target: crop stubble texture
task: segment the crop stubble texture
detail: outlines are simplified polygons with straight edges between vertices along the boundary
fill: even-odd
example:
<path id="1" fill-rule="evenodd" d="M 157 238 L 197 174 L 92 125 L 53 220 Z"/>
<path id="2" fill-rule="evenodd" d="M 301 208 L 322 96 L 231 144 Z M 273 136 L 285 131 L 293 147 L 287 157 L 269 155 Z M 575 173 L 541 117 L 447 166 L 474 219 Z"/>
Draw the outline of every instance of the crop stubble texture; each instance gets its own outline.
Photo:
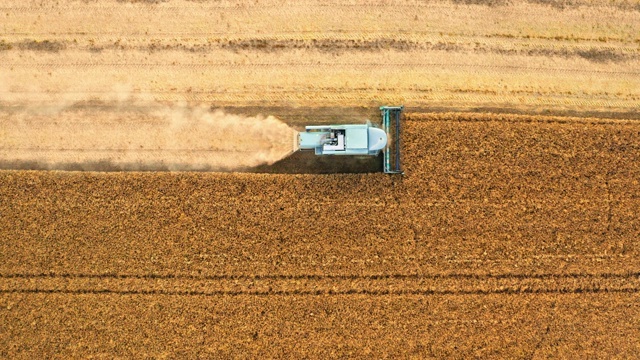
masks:
<path id="1" fill-rule="evenodd" d="M 157 356 L 175 354 L 270 356 L 386 355 L 445 356 L 631 356 L 637 352 L 640 276 L 638 247 L 640 198 L 638 143 L 640 128 L 634 121 L 472 114 L 410 114 L 406 116 L 404 151 L 407 176 L 400 178 L 381 174 L 297 175 L 174 173 L 143 173 L 113 174 L 1 171 L 0 210 L 3 225 L 0 229 L 1 318 L 6 330 L 0 338 L 3 355 L 108 354 Z"/>

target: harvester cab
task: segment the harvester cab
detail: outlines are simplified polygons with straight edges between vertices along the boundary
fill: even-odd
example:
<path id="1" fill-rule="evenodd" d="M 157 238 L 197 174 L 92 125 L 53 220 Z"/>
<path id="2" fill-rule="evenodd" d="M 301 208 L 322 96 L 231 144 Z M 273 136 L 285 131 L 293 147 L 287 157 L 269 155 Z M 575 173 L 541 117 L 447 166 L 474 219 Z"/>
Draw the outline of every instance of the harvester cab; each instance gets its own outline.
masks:
<path id="1" fill-rule="evenodd" d="M 380 106 L 382 117 L 382 128 L 376 127 L 369 121 L 363 124 L 306 126 L 305 131 L 297 133 L 297 147 L 302 150 L 314 150 L 316 155 L 354 155 L 377 156 L 382 150 L 383 154 L 383 172 L 394 174 L 402 173 L 400 155 L 400 137 L 401 133 L 400 120 L 403 106 Z"/>

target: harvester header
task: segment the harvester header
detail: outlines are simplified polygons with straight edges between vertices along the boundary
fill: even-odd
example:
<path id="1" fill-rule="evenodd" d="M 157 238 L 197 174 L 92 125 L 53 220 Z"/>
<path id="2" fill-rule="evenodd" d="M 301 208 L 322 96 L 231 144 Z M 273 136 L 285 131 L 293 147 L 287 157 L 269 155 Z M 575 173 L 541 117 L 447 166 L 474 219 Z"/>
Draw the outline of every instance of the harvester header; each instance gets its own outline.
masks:
<path id="1" fill-rule="evenodd" d="M 368 120 L 363 124 L 306 126 L 304 131 L 297 134 L 297 147 L 302 150 L 314 150 L 316 155 L 343 155 L 378 156 L 382 151 L 383 155 L 383 172 L 391 174 L 402 174 L 400 152 L 400 144 L 401 128 L 400 123 L 403 106 L 381 106 L 380 110 L 382 115 L 382 128 L 377 127 Z"/>
<path id="2" fill-rule="evenodd" d="M 401 166 L 401 141 L 401 114 L 405 106 L 381 106 L 382 123 L 383 129 L 390 139 L 394 139 L 386 147 L 384 151 L 383 169 L 385 173 L 403 174 Z"/>

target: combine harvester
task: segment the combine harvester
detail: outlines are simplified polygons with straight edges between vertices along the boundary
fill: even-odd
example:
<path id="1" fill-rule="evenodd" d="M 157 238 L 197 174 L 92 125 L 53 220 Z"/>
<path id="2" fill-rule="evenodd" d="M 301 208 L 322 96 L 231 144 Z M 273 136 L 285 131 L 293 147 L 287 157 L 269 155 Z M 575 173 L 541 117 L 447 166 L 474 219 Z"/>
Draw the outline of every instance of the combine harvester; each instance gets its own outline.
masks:
<path id="1" fill-rule="evenodd" d="M 383 154 L 383 172 L 390 174 L 402 174 L 400 155 L 400 137 L 401 133 L 400 118 L 404 106 L 380 106 L 382 117 L 382 128 L 378 128 L 368 121 L 364 124 L 332 125 L 318 126 L 306 126 L 304 132 L 299 132 L 297 137 L 299 150 L 315 150 L 315 155 L 340 155 L 363 156 L 377 156 L 382 150 Z"/>

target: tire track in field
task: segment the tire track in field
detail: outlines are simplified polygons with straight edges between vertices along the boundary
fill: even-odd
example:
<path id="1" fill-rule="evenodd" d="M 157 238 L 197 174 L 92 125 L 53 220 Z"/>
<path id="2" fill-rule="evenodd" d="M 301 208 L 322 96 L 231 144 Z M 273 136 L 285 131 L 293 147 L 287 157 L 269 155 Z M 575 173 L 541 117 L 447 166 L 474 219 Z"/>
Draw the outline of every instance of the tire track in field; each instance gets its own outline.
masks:
<path id="1" fill-rule="evenodd" d="M 512 91 L 504 94 L 507 96 L 536 96 L 557 97 L 581 99 L 612 100 L 618 99 L 629 100 L 640 100 L 640 97 L 630 94 L 623 96 L 601 92 L 593 93 L 570 94 L 547 91 Z M 56 92 L 48 91 L 0 91 L 0 93 L 9 96 L 13 95 L 19 98 L 32 98 L 37 99 L 44 96 L 55 97 L 59 98 L 64 97 L 68 98 L 72 96 L 84 97 L 107 97 L 112 95 L 114 91 L 104 90 L 78 91 L 60 91 Z M 340 87 L 316 87 L 312 90 L 316 92 L 334 92 L 341 93 L 350 91 L 355 94 L 365 95 L 373 90 L 389 92 L 418 93 L 433 93 L 435 89 L 426 87 L 425 88 L 411 87 L 406 89 L 389 87 L 378 87 L 374 89 L 363 89 Z M 229 93 L 238 94 L 242 94 L 243 90 L 217 90 L 193 89 L 189 90 L 159 90 L 151 92 L 145 91 L 136 91 L 132 93 L 138 96 L 149 98 L 154 96 L 189 95 L 197 96 L 216 95 Z M 265 92 L 284 94 L 298 93 L 309 90 L 308 88 L 291 86 L 292 87 L 261 86 L 256 86 L 257 89 L 261 89 Z M 439 89 L 454 94 L 467 94 L 483 96 L 496 96 L 497 94 L 475 89 Z M 100 107 L 99 102 L 93 106 Z"/>
<path id="2" fill-rule="evenodd" d="M 187 31 L 121 31 L 30 31 L 30 32 L 11 30 L 4 33 L 5 38 L 15 36 L 22 40 L 27 36 L 40 36 L 47 35 L 55 38 L 68 40 L 66 36 L 74 36 L 75 39 L 89 37 L 96 43 L 122 38 L 130 39 L 137 38 L 151 40 L 158 40 L 162 38 L 170 39 L 177 36 L 189 37 L 187 41 L 194 42 L 201 41 L 214 43 L 224 40 L 337 40 L 343 41 L 372 40 L 380 39 L 403 41 L 419 44 L 423 42 L 454 41 L 461 38 L 468 42 L 474 42 L 479 39 L 495 44 L 520 41 L 530 46 L 546 43 L 581 46 L 588 42 L 599 44 L 604 48 L 616 48 L 612 43 L 631 44 L 635 41 L 619 38 L 573 37 L 569 35 L 562 37 L 539 34 L 534 36 L 515 33 L 500 33 L 446 32 L 427 30 L 414 30 L 409 33 L 392 34 L 386 31 L 375 30 L 360 32 L 347 28 L 331 28 L 320 31 L 316 30 L 278 31 L 273 31 L 263 35 L 245 31 L 214 31 L 207 29 L 201 32 Z M 636 50 L 630 46 L 629 50 Z"/>
<path id="3" fill-rule="evenodd" d="M 571 294 L 618 293 L 637 294 L 640 289 L 612 289 L 590 288 L 578 288 L 570 290 L 562 289 L 514 289 L 480 290 L 467 291 L 463 290 L 447 290 L 443 291 L 431 290 L 397 290 L 352 290 L 342 291 L 326 290 L 304 291 L 185 291 L 150 290 L 128 290 L 124 291 L 104 290 L 51 290 L 29 289 L 0 290 L 0 293 L 13 294 L 39 294 L 94 295 L 108 294 L 123 295 L 145 295 L 200 296 L 320 296 L 343 295 L 392 296 L 417 295 L 425 296 L 440 295 L 467 295 L 522 294 Z"/>
<path id="4" fill-rule="evenodd" d="M 484 3 L 470 0 L 454 0 L 450 2 L 437 1 L 417 2 L 389 2 L 361 1 L 352 4 L 335 1 L 310 4 L 301 4 L 297 2 L 262 3 L 256 5 L 232 3 L 213 3 L 201 4 L 195 0 L 193 6 L 174 6 L 163 4 L 143 4 L 130 8 L 126 8 L 126 4 L 118 5 L 103 5 L 83 4 L 79 6 L 67 5 L 27 6 L 2 6 L 0 10 L 5 11 L 24 12 L 28 13 L 36 11 L 70 11 L 89 8 L 93 11 L 109 14 L 116 10 L 126 9 L 138 13 L 144 13 L 151 8 L 155 11 L 173 12 L 178 11 L 200 10 L 204 8 L 243 11 L 261 9 L 278 9 L 283 7 L 292 8 L 317 8 L 327 12 L 333 12 L 335 8 L 344 8 L 364 14 L 369 13 L 371 8 L 381 8 L 402 9 L 402 13 L 415 8 L 450 8 L 456 5 L 477 5 L 490 8 L 497 13 L 508 15 L 512 6 L 509 2 L 504 1 L 488 2 Z M 612 2 L 608 4 L 600 4 L 587 1 L 528 0 L 523 3 L 545 5 L 549 7 L 558 9 L 587 7 L 588 8 L 615 8 L 626 11 L 640 11 L 640 6 L 625 2 Z M 535 15 L 533 8 L 528 14 Z"/>
<path id="5" fill-rule="evenodd" d="M 422 63 L 332 63 L 274 63 L 276 62 L 243 64 L 237 63 L 142 63 L 68 63 L 10 63 L 4 64 L 5 67 L 16 68 L 54 69 L 65 69 L 74 68 L 78 69 L 99 68 L 131 68 L 135 69 L 154 68 L 176 68 L 196 70 L 215 68 L 239 68 L 265 68 L 272 67 L 287 68 L 291 67 L 300 68 L 315 68 L 326 66 L 333 68 L 364 69 L 395 68 L 453 68 L 468 69 L 472 69 L 504 70 L 558 73 L 574 73 L 640 76 L 640 71 L 587 70 L 578 68 L 568 68 L 534 67 L 515 65 L 486 65 L 480 64 Z"/>
<path id="6" fill-rule="evenodd" d="M 436 273 L 432 274 L 400 273 L 358 275 L 353 274 L 232 274 L 197 275 L 179 274 L 152 274 L 106 273 L 55 273 L 51 272 L 35 273 L 8 273 L 0 274 L 0 279 L 106 279 L 171 280 L 207 280 L 211 281 L 228 280 L 320 280 L 328 279 L 333 280 L 355 280 L 359 279 L 370 280 L 409 279 L 473 279 L 477 280 L 486 279 L 536 279 L 603 278 L 607 279 L 640 277 L 640 272 L 629 271 L 621 273 L 520 273 L 487 273 L 483 274 L 473 273 Z"/>
<path id="7" fill-rule="evenodd" d="M 566 294 L 607 292 L 612 293 L 640 293 L 640 272 L 621 273 L 582 274 L 578 273 L 556 274 L 551 273 L 541 274 L 434 274 L 428 275 L 410 274 L 344 275 L 325 275 L 309 274 L 287 275 L 226 275 L 196 276 L 173 274 L 158 275 L 150 274 L 135 275 L 123 274 L 38 274 L 19 273 L 0 275 L 0 293 L 114 294 L 127 295 L 142 294 L 146 295 L 223 296 L 253 295 L 258 296 L 283 295 L 415 295 L 471 295 L 494 294 L 547 294 L 551 293 Z"/>
<path id="8" fill-rule="evenodd" d="M 391 37 L 386 34 L 369 34 L 330 32 L 288 33 L 258 36 L 252 35 L 196 34 L 191 32 L 183 33 L 142 35 L 138 33 L 124 34 L 96 33 L 92 35 L 83 32 L 79 33 L 54 34 L 46 33 L 37 34 L 19 33 L 8 34 L 15 39 L 0 40 L 0 51 L 37 51 L 53 53 L 59 53 L 63 51 L 80 51 L 96 53 L 104 51 L 139 51 L 156 53 L 163 51 L 183 51 L 187 53 L 211 53 L 221 50 L 236 52 L 253 52 L 265 53 L 295 51 L 317 51 L 336 54 L 378 52 L 391 50 L 405 52 L 442 52 L 488 54 L 500 56 L 537 56 L 565 58 L 583 58 L 595 63 L 613 62 L 618 63 L 637 60 L 640 55 L 637 48 L 631 42 L 620 39 L 607 39 L 607 46 L 595 39 L 580 39 L 580 42 L 561 39 L 540 39 L 532 40 L 514 35 L 510 37 L 501 37 L 491 34 L 481 35 L 451 34 L 438 36 L 432 35 L 423 36 L 409 35 Z M 25 36 L 37 37 L 38 40 L 24 39 Z M 616 47 L 611 44 L 616 41 L 620 42 Z"/>

